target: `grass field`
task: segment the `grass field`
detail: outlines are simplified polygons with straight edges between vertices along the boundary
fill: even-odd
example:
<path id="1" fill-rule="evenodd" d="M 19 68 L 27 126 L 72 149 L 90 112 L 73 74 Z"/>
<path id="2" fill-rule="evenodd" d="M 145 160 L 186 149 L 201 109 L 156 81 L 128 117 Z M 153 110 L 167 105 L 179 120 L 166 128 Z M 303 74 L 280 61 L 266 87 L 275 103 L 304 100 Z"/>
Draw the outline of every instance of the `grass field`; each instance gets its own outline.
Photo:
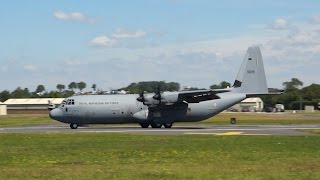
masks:
<path id="1" fill-rule="evenodd" d="M 225 136 L 199 135 L 172 135 L 168 136 L 150 135 L 133 135 L 113 133 L 109 134 L 101 133 L 0 133 L 0 179 L 320 179 L 320 137 L 252 136 Z M 179 125 L 212 124 L 229 124 L 230 117 L 236 117 L 239 124 L 297 124 L 320 123 L 320 113 L 279 114 L 253 113 L 222 113 L 205 121 L 194 123 L 183 123 Z M 0 127 L 36 125 L 60 123 L 50 119 L 46 115 L 9 115 L 0 117 Z M 305 130 L 312 133 L 320 133 L 319 130 Z"/>
<path id="2" fill-rule="evenodd" d="M 320 179 L 320 137 L 256 136 L 228 136 L 192 135 L 167 136 L 145 135 L 108 134 L 100 133 L 74 133 L 26 134 L 2 133 L 0 137 L 0 179 Z"/>
<path id="3" fill-rule="evenodd" d="M 0 116 L 0 127 L 18 126 L 37 125 L 54 123 L 54 121 L 49 118 L 48 115 L 37 115 L 31 114 L 29 115 L 12 115 Z"/>
<path id="4" fill-rule="evenodd" d="M 193 125 L 197 124 L 212 125 L 223 125 L 230 124 L 230 118 L 234 117 L 237 118 L 237 124 L 244 125 L 269 124 L 313 124 L 320 123 L 320 113 L 299 113 L 295 114 L 289 113 L 233 113 L 221 113 L 215 116 L 204 121 L 191 123 L 176 123 L 179 125 Z M 58 122 L 49 118 L 48 115 L 8 115 L 6 116 L 0 116 L 0 127 L 16 126 L 37 125 L 58 123 Z"/>
<path id="5" fill-rule="evenodd" d="M 310 129 L 308 130 L 302 130 L 300 131 L 314 134 L 320 134 L 320 129 Z"/>
<path id="6" fill-rule="evenodd" d="M 230 118 L 235 117 L 233 118 L 237 118 L 237 124 L 244 125 L 268 124 L 285 124 L 283 125 L 292 124 L 315 124 L 320 123 L 320 113 L 295 113 L 297 114 L 289 113 L 221 113 L 209 119 L 204 121 L 198 122 L 196 123 L 207 124 L 230 124 Z"/>

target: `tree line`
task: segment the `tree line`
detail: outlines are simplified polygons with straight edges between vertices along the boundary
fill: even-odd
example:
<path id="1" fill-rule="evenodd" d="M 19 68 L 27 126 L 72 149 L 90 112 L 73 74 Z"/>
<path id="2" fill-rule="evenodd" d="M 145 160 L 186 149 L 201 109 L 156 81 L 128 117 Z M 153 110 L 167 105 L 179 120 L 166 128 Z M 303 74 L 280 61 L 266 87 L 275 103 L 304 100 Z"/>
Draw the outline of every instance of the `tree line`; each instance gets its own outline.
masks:
<path id="1" fill-rule="evenodd" d="M 74 95 L 76 90 L 82 91 L 87 86 L 85 82 L 81 81 L 82 82 L 72 82 L 67 85 L 68 89 L 66 89 L 66 86 L 62 84 L 57 84 L 56 87 L 57 91 L 46 91 L 46 89 L 44 85 L 38 85 L 36 89 L 34 91 L 30 91 L 28 88 L 24 88 L 18 87 L 14 90 L 11 92 L 7 90 L 3 90 L 0 94 L 0 101 L 3 102 L 11 98 L 40 98 L 38 97 L 45 98 L 63 98 L 68 97 Z M 95 92 L 96 88 L 96 84 L 92 84 L 92 88 Z"/>
<path id="2" fill-rule="evenodd" d="M 180 89 L 180 84 L 176 82 L 171 82 L 167 83 L 164 81 L 143 81 L 145 82 L 132 83 L 126 87 L 118 89 L 120 90 L 124 90 L 131 94 L 138 94 L 142 92 L 148 92 L 150 93 L 159 91 L 179 91 Z"/>
<path id="3" fill-rule="evenodd" d="M 303 87 L 303 82 L 296 78 L 292 78 L 292 79 L 288 81 L 283 83 L 284 94 L 280 95 L 263 96 L 262 98 L 266 107 L 274 107 L 275 104 L 284 104 L 286 109 L 290 109 L 297 110 L 306 105 L 310 105 L 317 106 L 320 101 L 320 84 L 312 84 L 306 87 Z M 41 97 L 54 98 L 63 98 L 68 97 L 74 95 L 77 90 L 81 91 L 87 87 L 86 82 L 80 81 L 82 82 L 71 82 L 66 86 L 62 84 L 57 84 L 56 87 L 57 90 L 50 91 L 46 91 L 44 85 L 38 85 L 36 89 L 32 92 L 27 88 L 23 88 L 19 87 L 11 92 L 7 90 L 0 92 L 0 101 L 4 102 L 5 101 L 10 98 L 37 98 Z M 179 91 L 181 88 L 179 83 L 175 82 L 155 81 L 147 81 L 143 82 L 133 83 L 125 87 L 116 90 L 124 90 L 131 94 L 138 94 L 142 92 L 148 92 L 150 93 L 159 91 Z M 224 88 L 231 87 L 231 83 L 223 81 L 218 84 L 214 84 L 210 86 L 210 89 L 219 89 Z M 94 92 L 97 90 L 97 85 L 93 83 L 91 87 Z M 200 89 L 195 87 L 191 87 L 186 90 L 195 90 Z"/>
<path id="4" fill-rule="evenodd" d="M 308 105 L 313 106 L 317 108 L 318 107 L 318 103 L 320 103 L 320 85 L 318 84 L 311 84 L 310 86 L 304 87 L 303 86 L 303 82 L 301 81 L 297 78 L 292 78 L 291 80 L 284 82 L 283 83 L 283 94 L 279 95 L 269 95 L 263 96 L 261 97 L 264 103 L 265 107 L 273 107 L 277 104 L 282 104 L 284 105 L 286 109 L 295 110 L 303 110 L 306 105 Z M 212 89 L 217 89 L 231 87 L 231 83 L 224 81 L 223 81 L 219 84 L 215 84 L 209 87 Z M 277 89 L 273 89 L 271 90 L 279 91 L 281 91 Z"/>
<path id="5" fill-rule="evenodd" d="M 269 96 L 265 96 L 262 98 L 264 102 L 266 107 L 272 107 L 276 104 L 282 104 L 284 105 L 286 109 L 297 110 L 303 110 L 304 106 L 308 105 L 316 107 L 318 107 L 318 103 L 320 103 L 320 85 L 318 84 L 312 84 L 306 87 L 303 87 L 303 82 L 296 78 L 292 78 L 291 80 L 283 83 L 284 93 L 281 95 Z"/>

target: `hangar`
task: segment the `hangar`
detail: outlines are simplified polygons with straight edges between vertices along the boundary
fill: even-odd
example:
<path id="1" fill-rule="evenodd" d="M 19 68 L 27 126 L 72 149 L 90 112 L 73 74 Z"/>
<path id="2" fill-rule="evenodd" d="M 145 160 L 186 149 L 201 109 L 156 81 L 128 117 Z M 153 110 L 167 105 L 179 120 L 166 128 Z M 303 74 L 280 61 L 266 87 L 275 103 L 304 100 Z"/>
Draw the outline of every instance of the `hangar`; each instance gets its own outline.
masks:
<path id="1" fill-rule="evenodd" d="M 59 105 L 65 99 L 63 98 L 29 98 L 25 99 L 9 99 L 3 103 L 7 106 L 7 113 L 10 114 L 47 114 L 48 112 L 47 108 L 48 108 L 49 101 L 56 105 Z"/>

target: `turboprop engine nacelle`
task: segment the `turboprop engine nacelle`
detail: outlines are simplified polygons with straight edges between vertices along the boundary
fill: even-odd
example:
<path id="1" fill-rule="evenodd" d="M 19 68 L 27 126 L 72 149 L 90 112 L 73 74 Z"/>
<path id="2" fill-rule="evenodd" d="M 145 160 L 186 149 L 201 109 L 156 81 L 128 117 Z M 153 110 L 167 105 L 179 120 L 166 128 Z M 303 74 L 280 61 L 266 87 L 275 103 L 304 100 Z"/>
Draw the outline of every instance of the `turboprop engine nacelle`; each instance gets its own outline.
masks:
<path id="1" fill-rule="evenodd" d="M 139 95 L 141 96 L 136 99 L 141 102 L 142 102 L 146 105 L 151 105 L 168 104 L 172 104 L 178 102 L 178 93 L 174 92 L 166 92 L 162 93 L 153 95 L 150 94 L 146 95 Z"/>
<path id="2" fill-rule="evenodd" d="M 134 114 L 133 115 L 134 118 L 140 120 L 148 120 L 149 110 L 147 109 L 143 110 L 142 110 Z"/>
<path id="3" fill-rule="evenodd" d="M 166 103 L 174 103 L 178 102 L 178 93 L 172 92 L 163 92 L 165 93 L 161 93 L 161 102 Z"/>

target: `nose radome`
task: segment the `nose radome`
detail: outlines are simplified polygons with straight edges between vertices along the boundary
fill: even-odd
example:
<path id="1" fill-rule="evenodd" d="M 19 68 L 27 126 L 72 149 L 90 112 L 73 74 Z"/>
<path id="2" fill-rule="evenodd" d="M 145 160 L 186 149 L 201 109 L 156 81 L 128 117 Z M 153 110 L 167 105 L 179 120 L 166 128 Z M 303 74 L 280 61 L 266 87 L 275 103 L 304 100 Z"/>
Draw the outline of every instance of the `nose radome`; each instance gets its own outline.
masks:
<path id="1" fill-rule="evenodd" d="M 51 118 L 59 121 L 63 119 L 63 113 L 61 109 L 60 108 L 56 108 L 54 109 L 49 112 L 49 117 Z"/>

